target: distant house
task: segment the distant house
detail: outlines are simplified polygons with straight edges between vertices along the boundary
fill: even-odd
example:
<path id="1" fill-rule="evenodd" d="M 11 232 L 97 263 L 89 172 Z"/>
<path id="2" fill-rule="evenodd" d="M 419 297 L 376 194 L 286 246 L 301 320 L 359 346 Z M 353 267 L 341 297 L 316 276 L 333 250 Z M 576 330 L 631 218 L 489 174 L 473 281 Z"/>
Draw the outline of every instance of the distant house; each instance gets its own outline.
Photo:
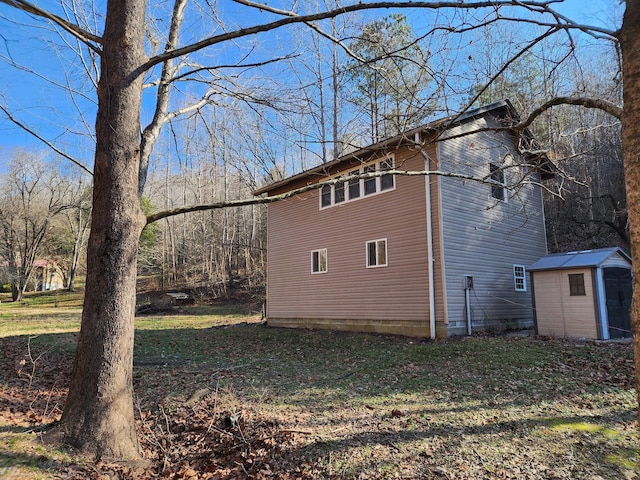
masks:
<path id="1" fill-rule="evenodd" d="M 63 274 L 58 264 L 51 260 L 42 259 L 34 261 L 34 269 L 35 291 L 44 291 L 55 290 L 64 288 Z"/>
<path id="2" fill-rule="evenodd" d="M 267 261 L 268 265 L 266 312 L 269 324 L 275 326 L 347 330 L 386 333 L 435 338 L 469 333 L 477 330 L 523 328 L 533 326 L 532 298 L 526 267 L 547 253 L 538 158 L 521 158 L 514 149 L 514 138 L 511 132 L 486 129 L 514 119 L 517 114 L 507 100 L 471 111 L 455 119 L 442 119 L 256 190 L 255 195 L 277 195 L 322 182 L 334 183 L 268 205 Z M 386 171 L 426 171 L 439 171 L 439 175 L 374 175 Z M 530 174 L 516 191 L 506 187 L 525 173 Z M 372 178 L 352 178 L 370 173 Z"/>
<path id="3" fill-rule="evenodd" d="M 535 302 L 536 329 L 538 334 L 567 338 L 605 339 L 631 337 L 630 312 L 632 289 L 631 258 L 618 247 L 546 255 L 530 266 Z"/>

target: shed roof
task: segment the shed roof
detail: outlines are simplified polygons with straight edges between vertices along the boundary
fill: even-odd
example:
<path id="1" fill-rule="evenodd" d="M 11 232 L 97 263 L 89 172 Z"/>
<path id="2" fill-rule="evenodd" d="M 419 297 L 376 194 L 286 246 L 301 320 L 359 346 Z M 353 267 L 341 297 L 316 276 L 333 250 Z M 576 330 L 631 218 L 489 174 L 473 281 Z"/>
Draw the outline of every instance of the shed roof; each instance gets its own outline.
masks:
<path id="1" fill-rule="evenodd" d="M 606 248 L 550 254 L 541 258 L 528 268 L 529 271 L 536 271 L 560 269 L 566 269 L 590 267 L 598 267 L 611 257 L 617 254 L 631 264 L 631 258 L 623 250 L 618 247 Z"/>

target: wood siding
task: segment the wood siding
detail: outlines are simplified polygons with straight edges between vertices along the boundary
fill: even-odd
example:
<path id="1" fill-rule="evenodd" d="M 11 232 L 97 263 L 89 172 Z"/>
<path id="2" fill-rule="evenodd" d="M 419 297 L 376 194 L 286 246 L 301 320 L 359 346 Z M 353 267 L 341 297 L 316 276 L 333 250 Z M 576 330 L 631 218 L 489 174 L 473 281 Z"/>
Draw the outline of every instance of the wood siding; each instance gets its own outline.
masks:
<path id="1" fill-rule="evenodd" d="M 268 261 L 267 312 L 269 324 L 279 326 L 344 329 L 423 336 L 429 336 L 429 305 L 425 181 L 424 177 L 399 177 L 395 178 L 395 189 L 323 209 L 319 209 L 319 191 L 315 190 L 268 206 Z M 387 239 L 388 267 L 366 268 L 366 241 Z M 395 163 L 397 169 L 424 170 L 425 159 L 406 147 L 395 152 Z M 311 251 L 327 248 L 328 269 L 326 273 L 311 274 Z"/>
<path id="2" fill-rule="evenodd" d="M 529 327 L 533 325 L 532 297 L 528 284 L 526 293 L 515 291 L 513 265 L 530 265 L 547 253 L 541 188 L 526 183 L 507 193 L 507 201 L 499 201 L 491 196 L 491 184 L 442 176 L 440 183 L 440 197 L 444 283 L 446 294 L 446 320 L 449 334 L 465 334 L 467 321 L 464 282 L 464 276 L 473 276 L 473 289 L 470 294 L 472 325 L 474 329 L 500 329 Z M 487 178 L 490 174 L 490 163 L 501 164 L 506 155 L 512 155 L 515 163 L 519 162 L 513 148 L 513 139 L 505 133 L 485 132 L 442 141 L 439 145 L 440 171 L 465 175 L 477 178 Z M 485 119 L 479 119 L 447 132 L 451 136 L 489 125 Z M 506 170 L 506 181 L 510 184 L 520 173 L 520 166 Z M 539 181 L 537 176 L 528 180 Z"/>
<path id="3" fill-rule="evenodd" d="M 556 270 L 533 272 L 536 303 L 536 314 L 538 334 L 564 338 L 588 338 L 595 339 L 599 338 L 597 323 L 597 318 L 595 296 L 592 273 L 592 269 L 584 268 L 585 269 Z M 585 290 L 586 296 L 570 296 L 568 274 L 584 274 Z"/>

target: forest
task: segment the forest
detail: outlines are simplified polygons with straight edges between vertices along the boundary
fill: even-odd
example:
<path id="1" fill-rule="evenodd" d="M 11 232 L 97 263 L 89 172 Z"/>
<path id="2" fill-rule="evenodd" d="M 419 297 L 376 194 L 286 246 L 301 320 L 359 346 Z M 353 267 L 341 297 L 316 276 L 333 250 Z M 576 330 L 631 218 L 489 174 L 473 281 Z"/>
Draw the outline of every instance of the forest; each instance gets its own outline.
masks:
<path id="1" fill-rule="evenodd" d="M 450 36 L 434 31 L 426 32 L 421 17 L 396 13 L 381 17 L 355 13 L 332 19 L 324 29 L 297 29 L 268 42 L 288 41 L 297 46 L 277 59 L 257 60 L 242 71 L 228 66 L 234 74 L 215 74 L 213 79 L 185 79 L 182 96 L 175 98 L 151 158 L 141 204 L 145 214 L 184 206 L 251 198 L 254 189 L 414 127 L 451 114 L 462 105 L 478 106 L 506 98 L 525 116 L 545 99 L 576 93 L 622 104 L 621 73 L 615 46 L 582 33 L 569 40 L 552 37 L 522 49 L 523 29 L 516 25 L 468 29 L 454 45 Z M 84 111 L 64 133 L 82 146 L 73 158 L 43 139 L 42 149 L 2 148 L 7 165 L 0 173 L 0 275 L 4 290 L 12 289 L 15 301 L 26 291 L 43 288 L 43 262 L 52 265 L 65 288 L 73 290 L 84 273 L 92 204 L 91 169 L 81 160 L 81 148 L 91 149 L 92 134 L 86 128 L 90 120 Z M 629 250 L 620 122 L 602 111 L 569 105 L 548 110 L 530 126 L 539 146 L 558 167 L 558 175 L 543 186 L 549 250 L 555 252 L 614 246 Z M 243 292 L 259 298 L 266 281 L 265 206 L 260 204 L 171 216 L 145 226 L 139 246 L 138 273 L 147 288 L 162 290 L 188 289 L 204 299 L 223 298 Z M 80 112 L 88 101 L 81 87 L 72 84 L 73 70 L 80 69 L 95 79 L 95 65 L 68 66 L 66 94 Z M 149 24 L 147 33 L 151 46 L 159 43 L 159 25 Z M 542 29 L 529 25 L 525 33 L 534 38 Z M 13 113 L 2 126 L 20 123 Z M 8 46 L 2 59 L 13 62 Z M 57 51 L 61 46 L 53 39 L 50 47 Z M 252 45 L 259 52 L 269 45 Z M 323 42 L 327 34 L 336 41 Z M 466 55 L 469 62 L 455 62 Z"/>

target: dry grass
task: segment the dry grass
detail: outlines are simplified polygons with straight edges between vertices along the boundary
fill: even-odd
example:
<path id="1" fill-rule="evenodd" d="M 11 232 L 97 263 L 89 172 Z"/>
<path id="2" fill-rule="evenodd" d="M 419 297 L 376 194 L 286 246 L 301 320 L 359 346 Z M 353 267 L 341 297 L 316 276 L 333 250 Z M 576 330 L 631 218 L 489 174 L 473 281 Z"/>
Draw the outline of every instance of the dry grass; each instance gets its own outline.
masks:
<path id="1" fill-rule="evenodd" d="M 637 432 L 631 344 L 562 341 L 541 338 L 479 337 L 434 342 L 385 336 L 275 329 L 256 323 L 260 318 L 221 308 L 199 315 L 141 318 L 137 320 L 135 378 L 140 437 L 151 465 L 144 467 L 83 463 L 66 452 L 47 449 L 38 443 L 38 429 L 59 417 L 74 343 L 75 320 L 51 319 L 59 333 L 45 333 L 29 340 L 24 331 L 34 332 L 44 321 L 26 317 L 14 333 L 4 331 L 0 342 L 0 474 L 26 478 L 146 478 L 294 478 L 571 479 L 640 479 L 640 444 Z M 240 412 L 238 422 L 228 421 Z"/>

